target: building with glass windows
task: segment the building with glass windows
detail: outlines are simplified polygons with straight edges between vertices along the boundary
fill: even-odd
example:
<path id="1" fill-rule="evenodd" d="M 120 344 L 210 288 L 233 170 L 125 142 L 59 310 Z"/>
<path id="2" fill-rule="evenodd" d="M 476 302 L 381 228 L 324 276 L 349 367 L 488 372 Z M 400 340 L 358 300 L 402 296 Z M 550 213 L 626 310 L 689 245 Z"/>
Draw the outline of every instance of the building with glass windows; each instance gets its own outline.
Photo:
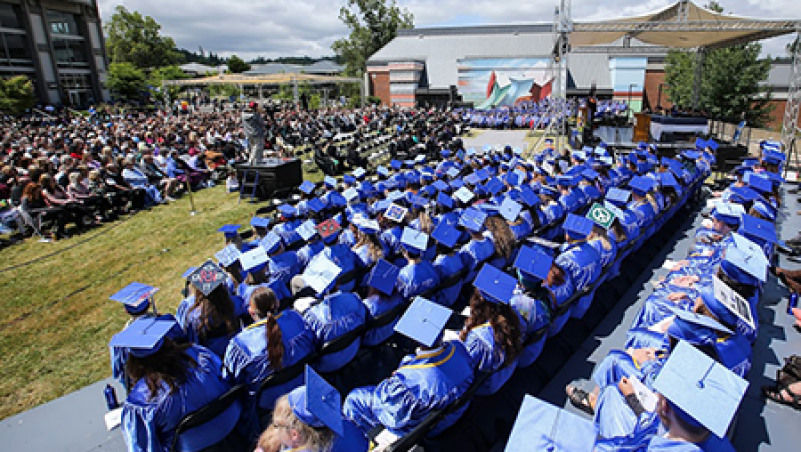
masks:
<path id="1" fill-rule="evenodd" d="M 33 82 L 36 96 L 42 104 L 60 104 L 76 107 L 84 107 L 97 102 L 109 100 L 109 91 L 105 85 L 107 74 L 107 61 L 100 17 L 96 0 L 0 0 L 0 76 L 27 75 Z"/>

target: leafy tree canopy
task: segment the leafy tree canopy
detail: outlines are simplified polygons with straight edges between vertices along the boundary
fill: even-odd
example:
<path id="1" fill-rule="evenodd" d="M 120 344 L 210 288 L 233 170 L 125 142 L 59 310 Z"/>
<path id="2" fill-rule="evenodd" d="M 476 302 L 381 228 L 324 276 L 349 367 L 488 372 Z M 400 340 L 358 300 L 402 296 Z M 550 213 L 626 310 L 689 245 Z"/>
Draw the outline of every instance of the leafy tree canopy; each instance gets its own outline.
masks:
<path id="1" fill-rule="evenodd" d="M 233 55 L 228 59 L 227 63 L 229 71 L 233 73 L 240 73 L 250 70 L 250 65 L 245 62 L 239 57 L 237 55 Z"/>
<path id="2" fill-rule="evenodd" d="M 178 63 L 181 55 L 174 51 L 175 45 L 173 39 L 160 34 L 161 27 L 151 16 L 144 16 L 136 11 L 129 11 L 122 5 L 118 5 L 111 19 L 105 26 L 107 52 L 111 63 L 130 63 L 138 68 L 146 68 L 166 66 Z"/>
<path id="3" fill-rule="evenodd" d="M 107 85 L 116 95 L 125 100 L 132 101 L 139 100 L 147 94 L 147 78 L 144 72 L 129 62 L 111 63 L 109 66 Z"/>
<path id="4" fill-rule="evenodd" d="M 0 111 L 11 114 L 17 115 L 22 113 L 33 106 L 35 101 L 33 85 L 31 81 L 28 77 L 21 75 L 8 78 L 0 78 Z"/>

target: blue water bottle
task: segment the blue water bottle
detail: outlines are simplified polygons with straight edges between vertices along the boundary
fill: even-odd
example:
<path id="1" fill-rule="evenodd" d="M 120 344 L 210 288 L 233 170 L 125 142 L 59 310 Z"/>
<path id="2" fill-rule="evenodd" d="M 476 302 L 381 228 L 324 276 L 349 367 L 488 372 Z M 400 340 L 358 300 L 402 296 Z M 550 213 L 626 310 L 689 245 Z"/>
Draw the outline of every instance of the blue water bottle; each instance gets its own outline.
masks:
<path id="1" fill-rule="evenodd" d="M 793 315 L 792 309 L 798 307 L 798 294 L 796 293 L 792 293 L 789 298 L 788 301 L 787 313 L 790 315 Z"/>
<path id="2" fill-rule="evenodd" d="M 109 383 L 104 390 L 104 394 L 108 408 L 109 410 L 113 410 L 119 407 L 119 405 L 116 394 L 115 390 Z"/>

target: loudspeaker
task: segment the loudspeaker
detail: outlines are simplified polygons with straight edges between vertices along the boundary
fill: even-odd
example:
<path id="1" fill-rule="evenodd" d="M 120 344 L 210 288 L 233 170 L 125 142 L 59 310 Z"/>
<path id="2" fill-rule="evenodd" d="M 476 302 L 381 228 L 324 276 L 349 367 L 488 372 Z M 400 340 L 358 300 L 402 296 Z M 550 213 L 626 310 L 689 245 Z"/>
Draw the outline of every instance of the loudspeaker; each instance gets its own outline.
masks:
<path id="1" fill-rule="evenodd" d="M 300 159 L 268 159 L 257 165 L 241 164 L 236 166 L 237 177 L 241 188 L 244 183 L 244 195 L 249 196 L 252 191 L 256 173 L 258 173 L 258 183 L 255 196 L 261 200 L 270 199 L 277 196 L 284 196 L 302 183 L 302 168 Z"/>

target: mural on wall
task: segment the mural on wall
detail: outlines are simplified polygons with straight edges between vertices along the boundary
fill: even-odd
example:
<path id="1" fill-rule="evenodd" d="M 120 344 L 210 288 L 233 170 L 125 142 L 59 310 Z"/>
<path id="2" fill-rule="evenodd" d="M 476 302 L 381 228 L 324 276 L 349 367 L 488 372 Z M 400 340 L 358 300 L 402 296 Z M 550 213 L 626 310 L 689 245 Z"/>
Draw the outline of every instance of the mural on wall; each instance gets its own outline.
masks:
<path id="1" fill-rule="evenodd" d="M 553 76 L 552 72 L 549 68 L 549 59 L 543 58 L 498 59 L 483 58 L 481 59 L 466 59 L 458 60 L 458 77 L 459 89 L 464 101 L 473 103 L 476 108 L 481 109 L 495 108 L 501 106 L 511 106 L 524 101 L 538 101 L 550 95 Z"/>

